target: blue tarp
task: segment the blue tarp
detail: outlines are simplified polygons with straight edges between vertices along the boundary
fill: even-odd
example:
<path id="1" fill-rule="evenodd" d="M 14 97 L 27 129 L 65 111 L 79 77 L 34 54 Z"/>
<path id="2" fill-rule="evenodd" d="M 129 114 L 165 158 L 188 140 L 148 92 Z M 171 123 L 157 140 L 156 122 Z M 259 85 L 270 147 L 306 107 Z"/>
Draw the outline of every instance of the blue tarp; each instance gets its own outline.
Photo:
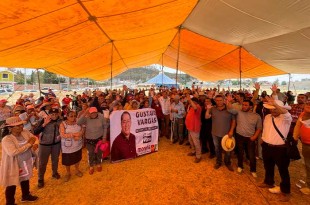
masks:
<path id="1" fill-rule="evenodd" d="M 162 73 L 160 73 L 156 76 L 152 78 L 146 82 L 144 83 L 151 84 L 156 84 L 154 85 L 159 86 L 163 84 L 165 86 L 170 87 L 174 86 L 175 87 L 176 82 L 161 72 Z"/>

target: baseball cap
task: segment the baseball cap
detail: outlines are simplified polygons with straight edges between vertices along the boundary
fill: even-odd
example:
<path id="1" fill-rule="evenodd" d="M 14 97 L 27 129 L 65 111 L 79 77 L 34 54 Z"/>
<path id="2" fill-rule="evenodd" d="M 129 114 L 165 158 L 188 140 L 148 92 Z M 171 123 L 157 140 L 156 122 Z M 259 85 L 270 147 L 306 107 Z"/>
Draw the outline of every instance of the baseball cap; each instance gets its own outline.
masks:
<path id="1" fill-rule="evenodd" d="M 192 98 L 191 99 L 191 100 L 197 103 L 199 103 L 199 102 L 198 98 L 194 97 Z"/>
<path id="2" fill-rule="evenodd" d="M 89 109 L 89 113 L 94 113 L 98 112 L 98 111 L 96 107 L 92 107 Z"/>
<path id="3" fill-rule="evenodd" d="M 0 100 L 0 103 L 4 103 L 9 102 L 5 99 L 1 99 L 3 100 Z"/>
<path id="4" fill-rule="evenodd" d="M 49 112 L 49 114 L 54 113 L 59 113 L 59 109 L 55 108 L 52 108 Z"/>
<path id="5" fill-rule="evenodd" d="M 34 105 L 27 105 L 26 108 L 27 110 L 31 109 L 35 109 Z"/>

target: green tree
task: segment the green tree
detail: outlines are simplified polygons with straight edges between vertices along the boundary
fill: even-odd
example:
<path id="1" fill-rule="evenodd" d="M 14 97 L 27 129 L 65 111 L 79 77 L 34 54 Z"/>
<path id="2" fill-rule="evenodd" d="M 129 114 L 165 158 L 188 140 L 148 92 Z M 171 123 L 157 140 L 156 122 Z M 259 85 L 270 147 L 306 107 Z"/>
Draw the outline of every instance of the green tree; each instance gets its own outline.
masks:
<path id="1" fill-rule="evenodd" d="M 95 81 L 91 79 L 89 79 L 89 85 L 95 85 Z"/>
<path id="2" fill-rule="evenodd" d="M 17 69 L 16 74 L 14 78 L 15 82 L 17 82 L 17 84 L 24 84 L 24 77 L 25 77 L 24 73 L 22 73 L 19 69 L 18 71 Z"/>
<path id="3" fill-rule="evenodd" d="M 258 81 L 258 78 L 253 78 L 251 79 L 252 83 L 254 83 Z"/>
<path id="4" fill-rule="evenodd" d="M 279 85 L 279 79 L 277 79 L 272 83 L 278 85 Z"/>
<path id="5" fill-rule="evenodd" d="M 286 81 L 282 81 L 281 84 L 282 85 L 287 85 L 287 82 Z"/>
<path id="6" fill-rule="evenodd" d="M 57 75 L 51 72 L 47 71 L 46 70 L 43 74 L 43 83 L 50 84 L 58 84 L 59 82 Z"/>
<path id="7" fill-rule="evenodd" d="M 37 75 L 35 71 L 32 71 L 30 76 L 31 77 L 27 78 L 27 84 L 35 84 L 37 81 Z"/>

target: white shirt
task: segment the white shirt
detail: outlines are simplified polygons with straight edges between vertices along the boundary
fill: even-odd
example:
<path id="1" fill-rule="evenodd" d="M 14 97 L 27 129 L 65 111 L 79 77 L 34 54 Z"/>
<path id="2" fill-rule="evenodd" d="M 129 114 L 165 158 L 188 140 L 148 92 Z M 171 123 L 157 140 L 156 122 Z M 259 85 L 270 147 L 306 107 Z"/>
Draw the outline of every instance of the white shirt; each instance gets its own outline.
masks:
<path id="1" fill-rule="evenodd" d="M 164 115 L 169 115 L 171 110 L 170 98 L 169 97 L 165 98 L 163 98 L 162 96 L 158 99 L 160 104 L 162 108 L 162 110 Z"/>
<path id="2" fill-rule="evenodd" d="M 31 116 L 30 118 L 26 123 L 25 125 L 24 123 L 24 129 L 27 129 L 25 130 L 31 131 L 32 129 L 32 125 L 36 123 L 36 121 L 37 121 L 35 116 Z M 19 117 L 21 120 L 26 121 L 26 120 L 28 117 L 28 116 L 27 112 L 25 112 L 21 114 L 20 113 Z"/>
<path id="3" fill-rule="evenodd" d="M 263 128 L 262 139 L 263 141 L 269 144 L 276 145 L 281 145 L 285 144 L 285 143 L 274 127 L 272 122 L 272 118 L 271 114 L 269 114 L 265 117 L 264 122 Z M 288 112 L 285 114 L 281 114 L 277 117 L 274 118 L 274 121 L 278 129 L 282 134 L 282 135 L 286 138 L 289 131 L 292 120 L 291 114 Z"/>

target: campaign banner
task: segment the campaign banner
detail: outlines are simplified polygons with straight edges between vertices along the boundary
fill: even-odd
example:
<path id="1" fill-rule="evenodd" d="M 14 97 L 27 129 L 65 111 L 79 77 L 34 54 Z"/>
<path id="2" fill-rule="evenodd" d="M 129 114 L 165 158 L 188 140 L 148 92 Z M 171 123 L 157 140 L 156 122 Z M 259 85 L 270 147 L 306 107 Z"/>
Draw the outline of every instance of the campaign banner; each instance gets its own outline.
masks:
<path id="1" fill-rule="evenodd" d="M 146 109 L 113 111 L 110 117 L 110 137 L 111 157 L 111 161 L 113 162 L 130 159 L 146 154 L 158 151 L 158 123 L 155 109 L 147 108 Z"/>

